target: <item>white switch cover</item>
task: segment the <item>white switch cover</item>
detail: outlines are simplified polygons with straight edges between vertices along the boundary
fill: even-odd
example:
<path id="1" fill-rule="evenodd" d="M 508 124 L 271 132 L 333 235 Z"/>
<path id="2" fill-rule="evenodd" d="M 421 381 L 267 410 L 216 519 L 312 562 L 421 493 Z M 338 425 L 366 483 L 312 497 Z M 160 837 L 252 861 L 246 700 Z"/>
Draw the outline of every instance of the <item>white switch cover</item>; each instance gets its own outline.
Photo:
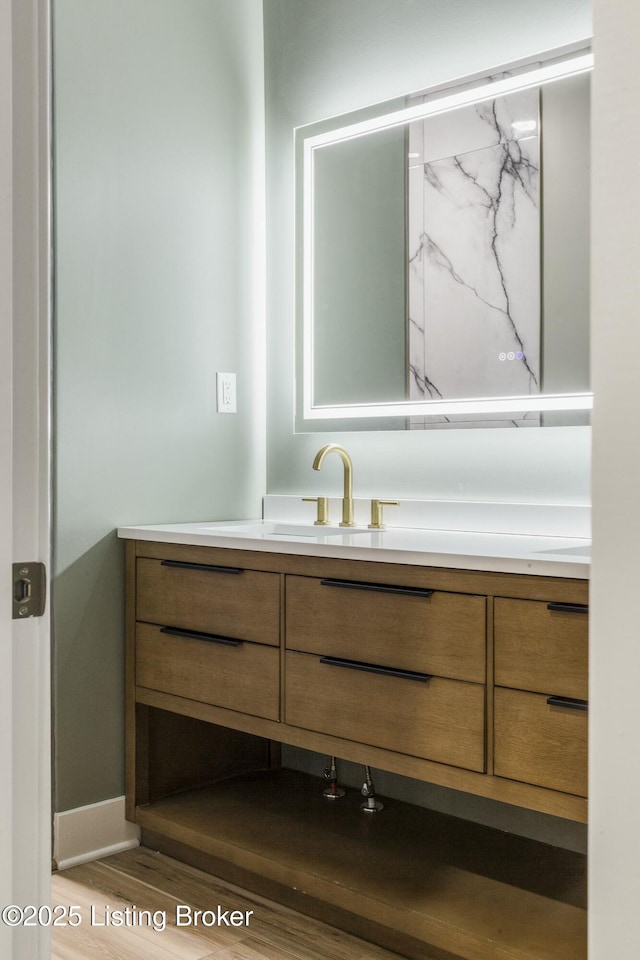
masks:
<path id="1" fill-rule="evenodd" d="M 230 373 L 218 372 L 216 375 L 217 397 L 217 411 L 220 413 L 237 413 L 236 396 L 236 373 Z"/>

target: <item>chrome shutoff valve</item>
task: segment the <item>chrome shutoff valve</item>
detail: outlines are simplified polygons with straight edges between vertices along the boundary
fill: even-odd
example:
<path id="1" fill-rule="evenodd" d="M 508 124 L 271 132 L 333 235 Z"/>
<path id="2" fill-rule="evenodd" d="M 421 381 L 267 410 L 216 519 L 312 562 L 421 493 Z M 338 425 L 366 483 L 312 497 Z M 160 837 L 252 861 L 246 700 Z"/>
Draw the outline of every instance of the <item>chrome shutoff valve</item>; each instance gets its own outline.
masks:
<path id="1" fill-rule="evenodd" d="M 366 798 L 364 803 L 361 804 L 361 808 L 364 812 L 371 813 L 379 812 L 385 806 L 375 798 L 375 788 L 372 779 L 369 766 L 365 766 L 365 780 L 362 786 L 361 791 L 362 796 Z"/>
<path id="2" fill-rule="evenodd" d="M 345 790 L 338 785 L 337 769 L 335 757 L 331 757 L 329 763 L 324 770 L 324 779 L 329 782 L 323 792 L 323 797 L 330 799 L 338 799 L 345 796 Z"/>

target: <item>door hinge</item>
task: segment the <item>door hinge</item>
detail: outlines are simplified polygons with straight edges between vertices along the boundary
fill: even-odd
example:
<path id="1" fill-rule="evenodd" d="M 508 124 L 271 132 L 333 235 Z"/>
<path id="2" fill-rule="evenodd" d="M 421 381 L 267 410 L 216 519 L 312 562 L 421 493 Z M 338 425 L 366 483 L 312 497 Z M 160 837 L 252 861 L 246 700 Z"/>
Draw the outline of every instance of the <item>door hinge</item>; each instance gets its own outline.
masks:
<path id="1" fill-rule="evenodd" d="M 12 580 L 13 596 L 12 613 L 13 619 L 25 619 L 31 617 L 38 617 L 44 614 L 46 602 L 46 568 L 44 563 L 36 562 L 24 562 L 12 564 Z"/>

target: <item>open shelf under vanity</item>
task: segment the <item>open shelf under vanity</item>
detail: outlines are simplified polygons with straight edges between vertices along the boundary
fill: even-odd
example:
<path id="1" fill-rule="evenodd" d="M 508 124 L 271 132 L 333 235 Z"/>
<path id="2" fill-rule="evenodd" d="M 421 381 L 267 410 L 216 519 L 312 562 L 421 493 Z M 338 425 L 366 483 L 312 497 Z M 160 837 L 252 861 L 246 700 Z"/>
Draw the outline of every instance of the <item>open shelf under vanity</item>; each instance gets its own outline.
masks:
<path id="1" fill-rule="evenodd" d="M 384 811 L 371 815 L 360 810 L 361 797 L 355 789 L 336 802 L 322 797 L 323 780 L 296 771 L 277 769 L 244 775 L 171 796 L 137 808 L 137 820 L 143 830 L 143 842 L 210 868 L 213 860 L 216 872 L 264 892 L 288 890 L 287 903 L 330 920 L 332 908 L 353 916 L 352 930 L 366 936 L 369 924 L 386 930 L 385 945 L 418 958 L 461 955 L 472 960 L 539 958 L 543 960 L 578 960 L 586 954 L 586 860 L 585 856 L 384 797 Z"/>

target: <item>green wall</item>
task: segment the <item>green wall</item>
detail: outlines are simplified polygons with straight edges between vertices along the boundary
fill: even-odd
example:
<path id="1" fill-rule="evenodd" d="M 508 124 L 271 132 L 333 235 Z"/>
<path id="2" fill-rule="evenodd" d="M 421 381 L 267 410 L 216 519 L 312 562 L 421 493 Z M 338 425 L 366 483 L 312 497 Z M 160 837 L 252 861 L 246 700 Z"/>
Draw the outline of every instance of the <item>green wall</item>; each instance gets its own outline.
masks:
<path id="1" fill-rule="evenodd" d="M 54 0 L 55 172 L 55 564 L 53 585 L 55 678 L 55 806 L 58 812 L 124 793 L 123 626 L 123 546 L 113 533 L 118 525 L 259 516 L 264 485 L 264 351 L 261 222 L 264 195 L 262 8 L 259 0 Z M 218 415 L 215 410 L 215 371 L 237 372 L 238 415 Z"/>

